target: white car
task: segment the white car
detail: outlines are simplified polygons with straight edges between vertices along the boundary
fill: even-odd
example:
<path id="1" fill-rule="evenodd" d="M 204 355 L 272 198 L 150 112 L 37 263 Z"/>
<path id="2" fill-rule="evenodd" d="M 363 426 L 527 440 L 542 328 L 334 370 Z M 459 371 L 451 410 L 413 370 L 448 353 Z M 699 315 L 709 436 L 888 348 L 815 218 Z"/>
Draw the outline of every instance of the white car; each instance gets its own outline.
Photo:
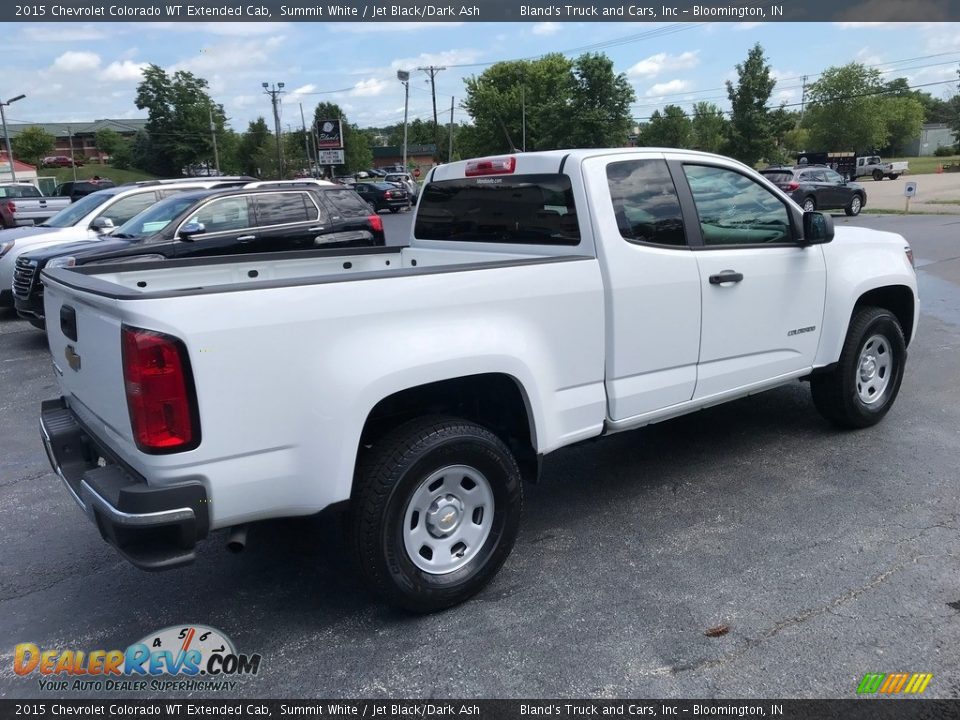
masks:
<path id="1" fill-rule="evenodd" d="M 231 543 L 242 547 L 248 522 L 309 514 L 333 507 L 346 511 L 350 550 L 367 585 L 396 604 L 420 612 L 452 606 L 478 592 L 506 560 L 519 530 L 523 479 L 536 479 L 541 457 L 573 443 L 646 425 L 799 380 L 809 380 L 817 410 L 838 427 L 865 428 L 882 420 L 896 400 L 919 314 L 911 249 L 900 235 L 861 228 L 833 228 L 831 217 L 803 210 L 755 170 L 728 158 L 682 150 L 619 148 L 526 153 L 438 165 L 422 190 L 409 246 L 173 261 L 43 271 L 49 343 L 61 391 L 41 409 L 41 430 L 52 465 L 108 542 L 139 567 L 160 569 L 193 561 L 195 544 L 215 529 L 230 529 Z M 866 447 L 883 439 L 866 435 L 857 442 Z"/>

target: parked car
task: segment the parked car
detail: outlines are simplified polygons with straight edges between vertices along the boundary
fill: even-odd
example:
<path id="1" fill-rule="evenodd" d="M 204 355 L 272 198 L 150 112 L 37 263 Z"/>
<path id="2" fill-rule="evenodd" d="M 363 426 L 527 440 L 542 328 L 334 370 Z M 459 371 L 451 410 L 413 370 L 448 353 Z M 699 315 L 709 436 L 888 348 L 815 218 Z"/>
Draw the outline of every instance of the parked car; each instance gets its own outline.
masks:
<path id="1" fill-rule="evenodd" d="M 857 216 L 866 205 L 868 195 L 863 185 L 846 180 L 837 172 L 827 167 L 819 166 L 800 165 L 792 167 L 769 167 L 760 172 L 786 193 L 806 211 L 841 209 L 849 216 Z"/>
<path id="2" fill-rule="evenodd" d="M 410 206 L 410 196 L 406 189 L 392 183 L 380 182 L 359 182 L 350 186 L 378 212 L 382 210 L 390 210 L 393 214 Z"/>
<path id="3" fill-rule="evenodd" d="M 335 176 L 334 181 L 339 184 L 352 186 L 358 181 L 352 176 L 347 175 L 345 176 Z"/>
<path id="4" fill-rule="evenodd" d="M 366 203 L 353 191 L 333 184 L 317 185 L 308 180 L 308 184 L 277 183 L 281 187 L 241 188 L 181 192 L 158 202 L 119 227 L 108 237 L 98 240 L 45 247 L 21 254 L 17 260 L 12 286 L 17 313 L 38 328 L 44 328 L 43 285 L 35 280 L 44 267 L 72 267 L 90 264 L 124 263 L 206 257 L 221 255 L 296 251 L 363 246 L 382 246 L 385 242 L 382 220 L 370 211 Z"/>
<path id="5" fill-rule="evenodd" d="M 47 219 L 69 205 L 70 201 L 64 198 L 45 197 L 39 189 L 29 182 L 24 181 L 15 183 L 0 183 L 0 226 L 5 229 L 21 226 L 27 226 L 37 224 Z"/>
<path id="6" fill-rule="evenodd" d="M 384 177 L 384 182 L 395 184 L 407 190 L 411 200 L 411 204 L 415 205 L 416 203 L 419 191 L 419 186 L 408 173 L 389 173 Z"/>
<path id="7" fill-rule="evenodd" d="M 421 195 L 409 246 L 361 249 L 315 256 L 249 256 L 44 271 L 48 336 L 60 396 L 41 405 L 41 433 L 52 467 L 105 540 L 136 566 L 161 570 L 193 561 L 196 544 L 213 530 L 229 528 L 231 542 L 242 546 L 248 522 L 314 514 L 332 506 L 344 511 L 348 550 L 369 587 L 403 608 L 426 613 L 454 605 L 480 591 L 506 561 L 520 529 L 523 480 L 535 481 L 542 456 L 581 441 L 654 423 L 801 379 L 809 380 L 816 409 L 835 426 L 860 429 L 880 422 L 895 404 L 919 315 L 916 278 L 907 241 L 897 234 L 860 227 L 836 228 L 830 216 L 803 210 L 749 166 L 724 157 L 684 150 L 615 148 L 534 152 L 445 164 L 432 170 Z M 888 432 L 857 439 L 864 453 L 897 433 Z"/>
<path id="8" fill-rule="evenodd" d="M 80 181 L 70 181 L 59 184 L 55 189 L 54 195 L 61 197 L 69 197 L 73 202 L 92 193 L 117 186 L 113 181 L 108 179 L 99 178 Z"/>
<path id="9" fill-rule="evenodd" d="M 0 255 L 0 303 L 13 304 L 11 288 L 16 260 L 23 252 L 41 247 L 85 240 L 101 240 L 116 228 L 159 200 L 184 190 L 242 185 L 252 179 L 247 177 L 228 178 L 162 181 L 144 181 L 98 191 L 79 199 L 39 225 L 0 231 L 0 248 L 6 248 Z"/>
<path id="10" fill-rule="evenodd" d="M 47 168 L 68 167 L 82 167 L 84 163 L 82 160 L 76 160 L 72 159 L 68 156 L 59 155 L 57 156 L 48 156 L 43 158 L 40 165 Z"/>

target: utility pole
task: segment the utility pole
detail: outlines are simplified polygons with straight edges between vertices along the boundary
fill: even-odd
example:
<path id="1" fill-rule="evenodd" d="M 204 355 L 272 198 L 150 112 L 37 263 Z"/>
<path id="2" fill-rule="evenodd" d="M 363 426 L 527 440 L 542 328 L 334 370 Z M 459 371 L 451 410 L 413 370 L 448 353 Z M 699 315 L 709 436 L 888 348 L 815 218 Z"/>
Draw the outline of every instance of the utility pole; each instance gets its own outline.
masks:
<path id="1" fill-rule="evenodd" d="M 432 101 L 433 103 L 434 129 L 435 160 L 439 162 L 439 150 L 438 145 L 439 141 L 438 130 L 438 120 L 436 100 L 435 81 L 436 74 L 446 69 L 445 67 L 438 67 L 432 66 L 416 68 L 428 73 L 430 77 Z"/>
<path id="2" fill-rule="evenodd" d="M 283 179 L 283 163 L 282 144 L 279 111 L 280 95 L 283 94 L 284 82 L 279 82 L 273 87 L 268 83 L 264 82 L 262 85 L 265 94 L 270 95 L 274 119 L 277 149 L 278 165 L 278 179 Z"/>
<path id="3" fill-rule="evenodd" d="M 522 149 L 525 153 L 526 149 L 526 134 L 525 111 L 525 85 L 521 85 L 521 93 L 522 115 Z"/>
<path id="4" fill-rule="evenodd" d="M 215 171 L 218 176 L 220 175 L 219 158 L 216 137 L 216 129 L 213 118 L 212 111 L 212 105 L 208 105 L 209 117 L 209 123 L 212 140 L 212 145 L 213 147 Z"/>
<path id="5" fill-rule="evenodd" d="M 403 159 L 403 167 L 405 172 L 407 168 L 408 126 L 409 85 L 409 72 L 404 70 L 397 70 L 397 78 L 404 84 L 405 90 L 404 119 L 404 131 L 402 155 Z"/>
<path id="6" fill-rule="evenodd" d="M 804 75 L 802 78 L 802 94 L 801 105 L 800 122 L 802 123 L 804 115 L 805 107 L 805 103 L 807 87 L 807 82 L 808 76 Z"/>
<path id="7" fill-rule="evenodd" d="M 74 159 L 73 139 L 72 134 L 72 127 L 68 125 L 68 134 L 70 153 L 71 162 L 73 178 L 74 182 L 78 181 L 77 180 L 76 163 Z"/>
<path id="8" fill-rule="evenodd" d="M 11 180 L 16 183 L 16 174 L 10 139 L 6 124 L 5 114 L 2 108 L 26 97 L 22 94 L 4 102 L 0 101 L 0 121 L 2 121 L 2 125 L 8 162 L 10 166 Z"/>
<path id="9" fill-rule="evenodd" d="M 302 103 L 299 103 L 302 125 L 305 150 L 308 166 L 310 170 L 310 176 L 313 177 L 315 171 L 313 159 L 311 158 L 306 127 L 305 122 L 305 118 L 303 110 Z"/>
<path id="10" fill-rule="evenodd" d="M 453 134 L 454 112 L 454 101 L 455 99 L 452 95 L 451 99 L 450 114 L 450 120 L 448 132 L 448 150 L 447 163 L 452 162 L 453 144 Z"/>

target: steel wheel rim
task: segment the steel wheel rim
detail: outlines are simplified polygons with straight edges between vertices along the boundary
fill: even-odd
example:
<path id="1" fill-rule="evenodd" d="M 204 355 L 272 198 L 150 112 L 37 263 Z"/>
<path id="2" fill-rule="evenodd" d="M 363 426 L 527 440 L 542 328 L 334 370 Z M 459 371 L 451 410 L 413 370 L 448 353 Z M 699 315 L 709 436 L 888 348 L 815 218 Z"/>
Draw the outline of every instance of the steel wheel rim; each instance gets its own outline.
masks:
<path id="1" fill-rule="evenodd" d="M 803 207 L 804 211 L 811 212 L 815 210 L 815 205 L 813 201 L 808 198 L 804 203 Z"/>
<path id="2" fill-rule="evenodd" d="M 494 499 L 491 485 L 484 475 L 474 467 L 463 465 L 453 465 L 437 470 L 422 481 L 411 496 L 404 513 L 403 537 L 405 549 L 410 560 L 420 570 L 433 575 L 442 575 L 456 571 L 475 558 L 490 536 L 494 515 Z"/>
<path id="3" fill-rule="evenodd" d="M 885 336 L 877 334 L 868 338 L 861 350 L 855 371 L 856 375 L 855 379 L 858 397 L 865 405 L 872 406 L 882 402 L 888 391 L 894 371 L 894 360 L 890 343 Z"/>
<path id="4" fill-rule="evenodd" d="M 855 214 L 859 213 L 861 207 L 861 203 L 859 197 L 855 196 L 851 202 L 851 209 Z"/>

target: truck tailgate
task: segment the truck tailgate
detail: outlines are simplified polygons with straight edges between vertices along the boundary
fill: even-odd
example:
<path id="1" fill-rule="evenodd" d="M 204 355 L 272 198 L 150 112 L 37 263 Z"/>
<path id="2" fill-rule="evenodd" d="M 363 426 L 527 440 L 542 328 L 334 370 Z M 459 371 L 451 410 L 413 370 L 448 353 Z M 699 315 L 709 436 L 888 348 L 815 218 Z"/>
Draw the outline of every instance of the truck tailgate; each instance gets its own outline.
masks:
<path id="1" fill-rule="evenodd" d="M 45 307 L 48 343 L 63 395 L 80 420 L 94 433 L 110 443 L 118 443 L 125 448 L 134 448 L 124 385 L 121 348 L 121 320 L 115 300 L 85 293 L 82 298 L 70 289 L 45 277 Z"/>

